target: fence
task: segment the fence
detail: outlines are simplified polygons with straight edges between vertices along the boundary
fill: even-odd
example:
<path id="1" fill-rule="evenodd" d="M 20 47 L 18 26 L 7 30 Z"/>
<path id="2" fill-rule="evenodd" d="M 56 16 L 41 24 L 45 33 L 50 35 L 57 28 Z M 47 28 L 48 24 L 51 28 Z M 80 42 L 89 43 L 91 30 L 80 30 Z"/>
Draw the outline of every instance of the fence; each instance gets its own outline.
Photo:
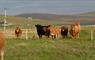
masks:
<path id="1" fill-rule="evenodd" d="M 90 39 L 88 40 L 94 40 L 95 38 L 94 39 L 95 34 L 95 30 L 81 30 L 81 32 L 79 34 L 79 38 L 82 39 L 88 39 L 86 40 Z"/>
<path id="2" fill-rule="evenodd" d="M 22 34 L 20 38 L 26 38 L 24 39 L 33 38 L 31 37 L 35 35 L 37 37 L 35 34 L 36 34 L 36 30 L 28 29 L 22 29 Z M 4 32 L 7 39 L 8 38 L 16 38 L 15 33 L 15 29 L 6 29 Z M 3 30 L 0 30 L 0 31 L 4 31 Z"/>
<path id="3" fill-rule="evenodd" d="M 89 30 L 81 30 L 79 34 L 79 39 L 83 39 L 88 40 L 89 39 L 90 40 L 94 40 L 95 39 L 94 35 L 95 37 L 95 30 L 93 29 L 94 30 L 87 29 Z M 37 33 L 35 29 L 34 30 L 32 29 L 22 29 L 22 34 L 21 38 L 25 38 L 27 40 L 29 38 L 33 38 L 34 35 L 37 39 Z M 16 38 L 15 35 L 14 31 L 16 30 L 13 29 L 8 29 L 5 31 L 6 37 L 7 38 Z M 2 30 L 1 29 L 1 31 L 2 31 Z M 69 34 L 69 36 L 70 36 L 70 35 Z"/>

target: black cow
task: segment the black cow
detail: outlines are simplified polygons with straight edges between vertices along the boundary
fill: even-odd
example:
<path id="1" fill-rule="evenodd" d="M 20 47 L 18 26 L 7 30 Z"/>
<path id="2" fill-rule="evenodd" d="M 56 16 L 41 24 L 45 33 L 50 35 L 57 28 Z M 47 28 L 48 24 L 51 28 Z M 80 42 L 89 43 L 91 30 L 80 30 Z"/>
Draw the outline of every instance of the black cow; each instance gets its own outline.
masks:
<path id="1" fill-rule="evenodd" d="M 50 28 L 49 30 L 50 25 L 46 26 L 43 26 L 39 24 L 37 24 L 36 26 L 35 24 L 37 31 L 37 35 L 38 33 L 39 38 L 42 38 L 43 35 L 47 36 L 49 39 L 50 33 Z"/>
<path id="2" fill-rule="evenodd" d="M 66 38 L 68 34 L 68 27 L 62 26 L 61 29 L 61 34 L 63 38 Z"/>

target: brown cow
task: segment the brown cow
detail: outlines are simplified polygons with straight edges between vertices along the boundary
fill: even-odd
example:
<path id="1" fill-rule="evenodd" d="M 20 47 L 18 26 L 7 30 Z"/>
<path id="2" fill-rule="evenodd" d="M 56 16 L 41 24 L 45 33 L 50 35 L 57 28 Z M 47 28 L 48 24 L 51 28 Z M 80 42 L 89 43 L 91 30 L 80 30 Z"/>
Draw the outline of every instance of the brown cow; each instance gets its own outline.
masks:
<path id="1" fill-rule="evenodd" d="M 22 32 L 22 30 L 18 27 L 16 27 L 15 32 L 15 34 L 17 38 L 21 36 Z"/>
<path id="2" fill-rule="evenodd" d="M 56 38 L 57 38 L 61 31 L 61 29 L 57 28 L 50 28 L 50 32 L 53 39 Z"/>
<path id="3" fill-rule="evenodd" d="M 80 22 L 75 22 L 75 23 L 71 25 L 70 34 L 71 34 L 73 39 L 77 39 L 76 38 L 78 35 L 80 31 Z"/>
<path id="4" fill-rule="evenodd" d="M 67 38 L 68 34 L 68 27 L 62 26 L 61 29 L 61 35 L 63 38 Z"/>
<path id="5" fill-rule="evenodd" d="M 5 42 L 5 38 L 4 34 L 0 32 L 0 54 L 1 60 L 4 60 L 4 48 Z"/>

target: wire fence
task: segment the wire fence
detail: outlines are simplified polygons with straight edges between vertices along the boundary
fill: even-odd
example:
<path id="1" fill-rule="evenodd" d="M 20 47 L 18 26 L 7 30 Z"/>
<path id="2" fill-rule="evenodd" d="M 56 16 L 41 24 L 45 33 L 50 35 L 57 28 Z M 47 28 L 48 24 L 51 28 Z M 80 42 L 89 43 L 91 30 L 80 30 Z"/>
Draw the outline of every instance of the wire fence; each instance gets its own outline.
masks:
<path id="1" fill-rule="evenodd" d="M 94 38 L 95 34 L 95 30 L 88 29 L 90 30 L 81 30 L 79 34 L 79 39 L 88 40 L 95 40 L 95 36 Z M 22 34 L 20 38 L 23 38 L 27 40 L 29 38 L 35 38 L 33 37 L 38 38 L 38 36 L 36 30 L 37 29 L 22 29 Z M 15 29 L 6 29 L 5 34 L 6 38 L 16 38 L 15 33 Z M 0 31 L 4 31 L 2 30 L 0 30 Z M 70 38 L 70 33 L 69 36 Z"/>

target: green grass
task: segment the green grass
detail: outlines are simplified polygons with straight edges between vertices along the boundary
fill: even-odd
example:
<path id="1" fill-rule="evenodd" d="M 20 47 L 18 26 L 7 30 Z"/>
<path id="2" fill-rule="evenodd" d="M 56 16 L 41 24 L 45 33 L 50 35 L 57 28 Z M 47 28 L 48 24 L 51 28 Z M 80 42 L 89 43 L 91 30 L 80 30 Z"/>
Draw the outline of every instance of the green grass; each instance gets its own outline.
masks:
<path id="1" fill-rule="evenodd" d="M 95 60 L 95 41 L 93 40 L 94 41 L 88 40 L 84 40 L 80 38 L 76 40 L 74 40 L 67 38 L 69 39 L 64 39 L 60 38 L 53 40 L 51 38 L 47 39 L 49 38 L 37 39 L 27 39 L 29 40 L 22 39 L 18 39 L 12 38 L 14 39 L 7 39 L 6 41 L 6 45 L 5 52 L 6 50 L 5 55 L 5 60 Z"/>
<path id="2" fill-rule="evenodd" d="M 5 60 L 95 60 L 95 37 L 94 37 L 94 40 L 90 40 L 90 31 L 92 28 L 88 28 L 88 27 L 86 28 L 82 27 L 83 31 L 82 29 L 80 33 L 80 38 L 75 40 L 71 39 L 70 37 L 66 39 L 59 38 L 52 40 L 54 39 L 48 38 L 50 39 L 46 38 L 41 39 L 35 38 L 36 39 L 30 38 L 27 40 L 24 39 L 26 38 L 21 39 L 9 38 L 6 40 L 5 55 Z M 42 20 L 37 19 L 29 20 L 27 22 L 26 18 L 14 17 L 9 16 L 8 18 L 7 16 L 7 21 L 11 23 L 13 23 L 13 25 L 7 27 L 7 31 L 8 29 L 12 30 L 10 29 L 15 29 L 16 26 L 20 26 L 22 28 L 29 28 L 34 30 L 35 26 L 35 24 L 39 24 L 48 25 L 48 24 L 57 25 L 58 23 L 58 22 Z M 33 34 L 32 33 L 30 34 L 29 32 L 28 36 L 31 37 L 32 37 Z M 3 28 L 4 27 L 0 27 L 2 30 Z M 94 30 L 94 36 L 95 36 L 95 32 Z M 30 24 L 28 27 L 27 24 Z M 95 28 L 92 29 L 94 29 L 95 30 Z"/>

